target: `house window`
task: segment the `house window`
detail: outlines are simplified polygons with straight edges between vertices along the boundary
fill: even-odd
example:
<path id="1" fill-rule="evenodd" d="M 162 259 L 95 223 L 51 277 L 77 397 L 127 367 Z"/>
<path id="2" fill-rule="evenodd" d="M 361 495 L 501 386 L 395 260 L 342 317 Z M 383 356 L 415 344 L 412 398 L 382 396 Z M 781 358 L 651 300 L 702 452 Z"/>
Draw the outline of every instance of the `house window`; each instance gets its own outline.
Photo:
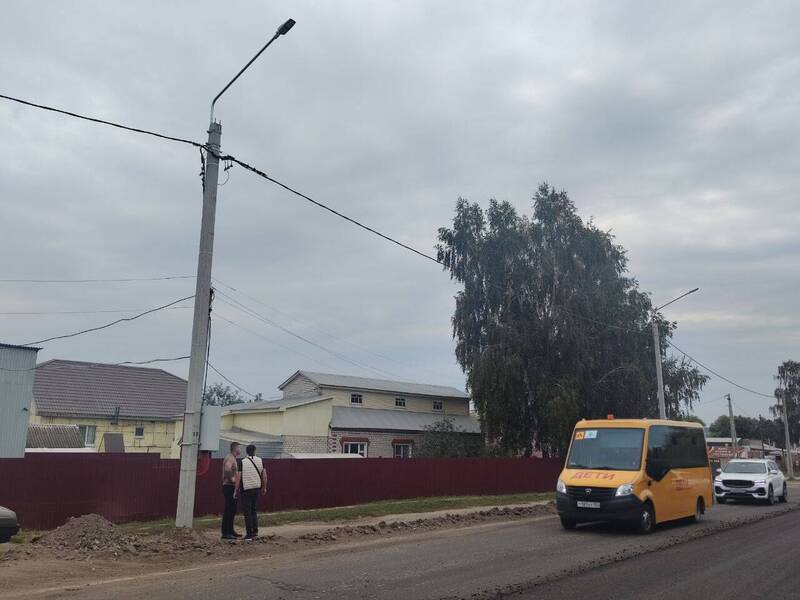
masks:
<path id="1" fill-rule="evenodd" d="M 351 393 L 351 397 L 350 398 L 351 404 L 358 405 L 363 405 L 363 398 L 361 394 L 353 393 Z"/>
<path id="2" fill-rule="evenodd" d="M 83 437 L 85 446 L 89 447 L 95 445 L 96 432 L 96 426 L 92 425 L 79 425 L 79 430 L 82 437 Z"/>
<path id="3" fill-rule="evenodd" d="M 405 408 L 406 406 L 406 399 L 402 397 L 399 397 L 395 398 L 395 406 L 401 408 Z"/>
<path id="4" fill-rule="evenodd" d="M 367 442 L 344 442 L 342 446 L 342 453 L 347 454 L 360 454 L 363 458 L 367 456 Z"/>
<path id="5" fill-rule="evenodd" d="M 398 443 L 393 445 L 394 455 L 395 458 L 411 458 L 411 443 Z"/>
<path id="6" fill-rule="evenodd" d="M 144 428 L 143 426 L 139 426 L 135 428 L 135 432 L 134 436 L 137 438 L 143 438 L 144 436 Z"/>
<path id="7" fill-rule="evenodd" d="M 443 401 L 441 400 L 433 400 L 433 407 L 432 405 L 433 411 L 443 411 Z"/>

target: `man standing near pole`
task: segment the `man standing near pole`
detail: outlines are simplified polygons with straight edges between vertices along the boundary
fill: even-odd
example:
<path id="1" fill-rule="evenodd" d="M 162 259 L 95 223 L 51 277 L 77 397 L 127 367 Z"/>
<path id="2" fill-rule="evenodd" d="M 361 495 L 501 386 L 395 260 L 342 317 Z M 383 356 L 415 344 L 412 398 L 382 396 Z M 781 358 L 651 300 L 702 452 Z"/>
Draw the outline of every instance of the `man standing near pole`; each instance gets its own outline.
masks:
<path id="1" fill-rule="evenodd" d="M 236 539 L 242 536 L 234 530 L 234 521 L 237 510 L 239 483 L 240 485 L 240 471 L 239 465 L 240 445 L 234 441 L 230 445 L 230 453 L 224 458 L 222 466 L 222 488 L 224 500 L 224 510 L 221 525 L 221 535 L 222 539 Z"/>

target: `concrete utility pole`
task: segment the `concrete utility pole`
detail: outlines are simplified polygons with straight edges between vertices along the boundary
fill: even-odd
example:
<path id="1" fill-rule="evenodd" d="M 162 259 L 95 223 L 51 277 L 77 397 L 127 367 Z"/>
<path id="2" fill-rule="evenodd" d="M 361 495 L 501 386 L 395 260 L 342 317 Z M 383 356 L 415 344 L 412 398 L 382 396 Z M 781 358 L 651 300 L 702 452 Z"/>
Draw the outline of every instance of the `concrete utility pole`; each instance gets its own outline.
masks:
<path id="1" fill-rule="evenodd" d="M 652 320 L 653 339 L 654 347 L 656 370 L 658 391 L 659 413 L 659 417 L 662 419 L 666 419 L 665 397 L 664 390 L 662 368 L 662 359 L 660 343 L 660 337 L 658 327 L 658 323 L 654 312 Z"/>
<path id="2" fill-rule="evenodd" d="M 184 416 L 180 473 L 176 519 L 176 527 L 192 527 L 199 439 L 203 384 L 207 358 L 208 328 L 210 309 L 211 279 L 219 163 L 218 157 L 221 139 L 221 124 L 212 122 L 208 131 L 208 150 L 206 157 L 202 214 L 192 333 L 192 340 L 186 406 Z"/>
<path id="3" fill-rule="evenodd" d="M 791 452 L 791 445 L 789 425 L 788 414 L 785 395 L 781 401 L 783 422 L 784 422 L 787 463 L 787 473 L 790 479 L 794 479 L 794 467 Z"/>
<path id="4" fill-rule="evenodd" d="M 183 428 L 180 475 L 176 513 L 176 527 L 192 527 L 196 480 L 197 462 L 199 452 L 201 411 L 203 386 L 207 358 L 208 336 L 208 325 L 210 314 L 211 278 L 221 135 L 221 124 L 214 121 L 214 110 L 216 102 L 258 57 L 279 37 L 286 34 L 295 24 L 295 20 L 289 19 L 282 24 L 271 38 L 225 86 L 211 101 L 203 195 L 203 205 L 194 308 L 191 351 L 187 397 Z"/>
<path id="5" fill-rule="evenodd" d="M 733 457 L 736 457 L 737 447 L 737 437 L 736 433 L 735 424 L 734 414 L 732 408 L 732 402 L 730 394 L 726 394 L 727 402 L 728 400 L 729 417 L 732 446 Z"/>

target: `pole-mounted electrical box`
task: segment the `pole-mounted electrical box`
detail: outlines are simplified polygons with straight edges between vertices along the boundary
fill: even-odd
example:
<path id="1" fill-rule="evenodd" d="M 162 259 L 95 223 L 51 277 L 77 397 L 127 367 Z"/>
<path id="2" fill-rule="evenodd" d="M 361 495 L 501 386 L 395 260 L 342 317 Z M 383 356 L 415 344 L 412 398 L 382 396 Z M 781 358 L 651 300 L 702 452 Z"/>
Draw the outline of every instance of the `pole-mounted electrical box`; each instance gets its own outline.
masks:
<path id="1" fill-rule="evenodd" d="M 222 407 L 204 404 L 202 408 L 200 431 L 200 451 L 219 451 L 219 441 L 221 422 L 221 417 Z"/>

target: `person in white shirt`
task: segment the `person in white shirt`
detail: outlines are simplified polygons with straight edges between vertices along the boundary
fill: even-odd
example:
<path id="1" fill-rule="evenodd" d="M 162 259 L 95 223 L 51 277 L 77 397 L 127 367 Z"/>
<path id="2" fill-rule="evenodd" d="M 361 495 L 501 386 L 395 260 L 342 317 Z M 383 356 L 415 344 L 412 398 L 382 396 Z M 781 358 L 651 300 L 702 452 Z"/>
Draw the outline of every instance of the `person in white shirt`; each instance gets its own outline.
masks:
<path id="1" fill-rule="evenodd" d="M 246 447 L 246 455 L 242 462 L 240 478 L 242 493 L 241 501 L 246 527 L 246 535 L 244 539 L 254 539 L 258 534 L 257 502 L 259 493 L 265 496 L 267 488 L 267 475 L 264 469 L 262 459 L 255 456 L 256 446 L 251 444 Z"/>

